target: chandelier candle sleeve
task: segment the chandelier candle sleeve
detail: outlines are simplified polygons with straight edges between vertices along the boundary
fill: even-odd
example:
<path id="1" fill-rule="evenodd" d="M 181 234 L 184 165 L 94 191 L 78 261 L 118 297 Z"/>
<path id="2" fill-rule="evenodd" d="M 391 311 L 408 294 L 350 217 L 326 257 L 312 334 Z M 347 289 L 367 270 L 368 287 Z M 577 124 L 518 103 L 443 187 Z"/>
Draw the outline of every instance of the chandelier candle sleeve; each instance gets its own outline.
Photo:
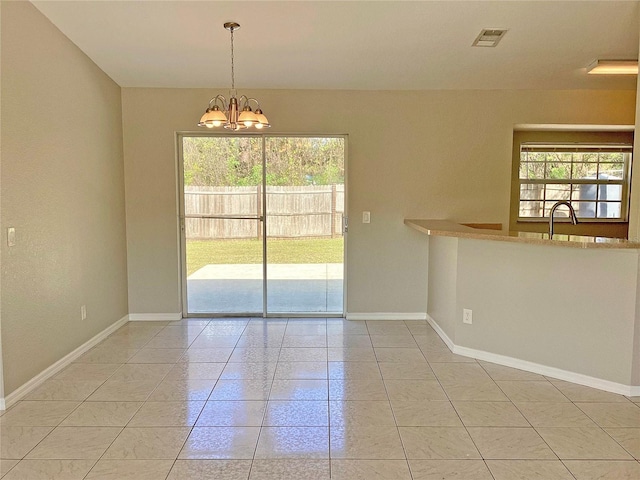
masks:
<path id="1" fill-rule="evenodd" d="M 234 31 L 240 29 L 240 24 L 233 22 L 228 22 L 224 24 L 224 28 L 230 31 L 231 49 L 231 88 L 229 101 L 222 95 L 216 95 L 211 99 L 205 112 L 199 121 L 198 126 L 210 128 L 223 126 L 224 128 L 236 131 L 253 127 L 257 129 L 267 128 L 271 126 L 267 118 L 264 114 L 257 99 L 243 95 L 238 98 L 235 86 L 234 53 Z M 251 103 L 255 103 L 255 113 L 251 107 Z"/>

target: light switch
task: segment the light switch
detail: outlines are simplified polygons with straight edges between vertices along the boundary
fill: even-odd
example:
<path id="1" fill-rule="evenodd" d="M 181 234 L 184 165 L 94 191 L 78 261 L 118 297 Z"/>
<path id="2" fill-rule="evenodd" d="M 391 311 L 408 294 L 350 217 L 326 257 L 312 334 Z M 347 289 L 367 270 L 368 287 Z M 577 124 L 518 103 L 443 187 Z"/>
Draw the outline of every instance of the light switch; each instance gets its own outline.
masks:
<path id="1" fill-rule="evenodd" d="M 16 242 L 15 235 L 15 228 L 10 226 L 7 230 L 7 243 L 9 247 L 15 246 Z"/>
<path id="2" fill-rule="evenodd" d="M 371 219 L 370 212 L 368 211 L 363 211 L 362 220 L 363 223 L 368 224 L 370 223 Z"/>

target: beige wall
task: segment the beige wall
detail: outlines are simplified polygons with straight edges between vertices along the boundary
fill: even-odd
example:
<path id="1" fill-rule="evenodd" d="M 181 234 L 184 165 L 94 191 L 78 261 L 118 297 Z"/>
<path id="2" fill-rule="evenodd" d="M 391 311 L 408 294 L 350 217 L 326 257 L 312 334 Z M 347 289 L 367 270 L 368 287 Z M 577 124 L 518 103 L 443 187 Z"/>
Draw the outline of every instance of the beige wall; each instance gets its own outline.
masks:
<path id="1" fill-rule="evenodd" d="M 640 294 L 638 278 L 639 255 L 637 250 L 584 249 L 453 238 L 429 237 L 430 262 L 429 269 L 429 314 L 457 346 L 504 356 L 624 385 L 638 385 L 635 369 L 640 353 L 634 347 L 634 331 L 636 327 L 636 307 Z M 462 312 L 465 308 L 473 311 L 473 324 L 462 323 Z M 451 259 L 443 270 L 433 262 L 434 257 Z M 436 290 L 432 284 L 440 285 Z"/>
<path id="2" fill-rule="evenodd" d="M 348 312 L 426 312 L 427 252 L 420 234 L 403 225 L 403 218 L 443 218 L 474 222 L 509 222 L 512 137 L 515 124 L 634 124 L 635 91 L 422 91 L 418 92 L 272 91 L 240 91 L 258 97 L 276 133 L 343 133 L 349 135 L 348 174 L 350 228 L 348 239 Z M 192 131 L 213 93 L 226 93 L 226 89 L 153 89 L 123 88 L 123 107 L 130 313 L 180 313 L 175 144 L 175 131 Z M 372 211 L 370 225 L 360 224 L 362 210 Z"/>
<path id="3" fill-rule="evenodd" d="M 8 394 L 104 329 L 127 314 L 126 253 L 121 97 L 120 88 L 28 2 L 3 2 L 1 19 L 2 107 L 1 201 L 2 323 L 2 344 L 5 390 Z M 17 246 L 9 248 L 6 242 L 6 229 L 9 225 L 16 228 Z M 81 322 L 80 307 L 87 305 L 88 319 Z"/>

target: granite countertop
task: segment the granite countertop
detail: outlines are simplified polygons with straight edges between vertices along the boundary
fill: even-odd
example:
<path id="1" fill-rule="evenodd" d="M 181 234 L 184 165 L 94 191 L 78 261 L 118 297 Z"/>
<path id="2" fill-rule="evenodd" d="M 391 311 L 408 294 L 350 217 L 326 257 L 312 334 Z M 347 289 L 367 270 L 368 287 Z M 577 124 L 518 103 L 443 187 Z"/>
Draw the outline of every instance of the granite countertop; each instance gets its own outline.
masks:
<path id="1" fill-rule="evenodd" d="M 555 234 L 552 240 L 547 233 L 509 231 L 474 228 L 448 220 L 422 219 L 405 219 L 404 223 L 410 227 L 428 235 L 502 241 L 540 245 L 550 245 L 580 248 L 638 249 L 640 249 L 640 242 L 619 238 L 600 237 L 573 235 Z"/>

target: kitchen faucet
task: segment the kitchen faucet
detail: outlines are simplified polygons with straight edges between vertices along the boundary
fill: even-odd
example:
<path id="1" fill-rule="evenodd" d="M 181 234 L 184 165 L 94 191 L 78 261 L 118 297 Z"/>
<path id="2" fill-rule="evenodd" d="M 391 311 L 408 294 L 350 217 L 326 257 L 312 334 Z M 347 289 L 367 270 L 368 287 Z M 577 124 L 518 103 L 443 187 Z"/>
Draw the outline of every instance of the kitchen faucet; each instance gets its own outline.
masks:
<path id="1" fill-rule="evenodd" d="M 571 223 L 575 226 L 578 222 L 573 206 L 567 201 L 557 201 L 552 207 L 550 211 L 549 218 L 549 238 L 552 239 L 554 232 L 554 214 L 556 209 L 561 205 L 565 205 L 569 208 L 570 214 Z"/>

